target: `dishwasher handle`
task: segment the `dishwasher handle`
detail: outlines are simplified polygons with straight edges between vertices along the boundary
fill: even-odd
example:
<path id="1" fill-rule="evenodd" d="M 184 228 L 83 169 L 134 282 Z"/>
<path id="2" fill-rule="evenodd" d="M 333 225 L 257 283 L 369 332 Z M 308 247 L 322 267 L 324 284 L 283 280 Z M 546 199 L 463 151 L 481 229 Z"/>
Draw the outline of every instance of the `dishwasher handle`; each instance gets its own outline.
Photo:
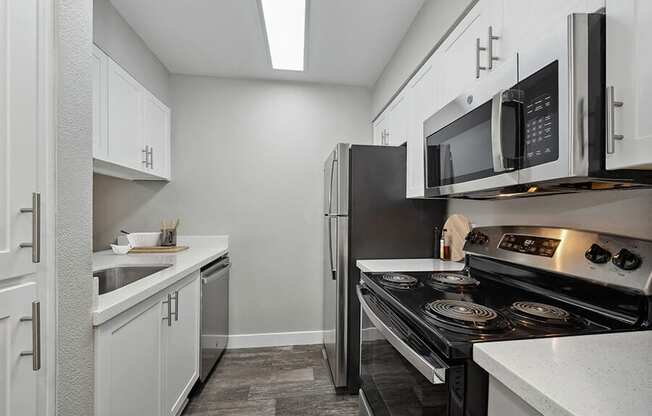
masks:
<path id="1" fill-rule="evenodd" d="M 207 284 L 214 281 L 219 279 L 226 275 L 229 271 L 231 267 L 231 262 L 227 259 L 209 268 L 201 273 L 202 278 L 201 279 L 202 284 Z"/>

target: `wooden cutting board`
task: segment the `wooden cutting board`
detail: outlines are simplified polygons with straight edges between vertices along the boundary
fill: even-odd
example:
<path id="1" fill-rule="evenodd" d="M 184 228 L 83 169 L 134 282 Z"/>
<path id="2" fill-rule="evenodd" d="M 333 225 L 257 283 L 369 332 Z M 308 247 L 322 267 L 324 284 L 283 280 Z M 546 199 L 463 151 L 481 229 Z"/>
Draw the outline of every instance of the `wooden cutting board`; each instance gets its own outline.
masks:
<path id="1" fill-rule="evenodd" d="M 466 216 L 459 214 L 455 214 L 450 216 L 442 227 L 447 230 L 451 246 L 451 261 L 460 261 L 464 259 L 464 253 L 463 249 L 466 237 L 471 230 L 471 225 L 470 221 Z"/>
<path id="2" fill-rule="evenodd" d="M 171 247 L 158 246 L 154 247 L 144 247 L 132 248 L 129 252 L 129 254 L 144 254 L 153 253 L 157 254 L 176 253 L 186 250 L 190 247 L 186 246 L 173 246 Z"/>

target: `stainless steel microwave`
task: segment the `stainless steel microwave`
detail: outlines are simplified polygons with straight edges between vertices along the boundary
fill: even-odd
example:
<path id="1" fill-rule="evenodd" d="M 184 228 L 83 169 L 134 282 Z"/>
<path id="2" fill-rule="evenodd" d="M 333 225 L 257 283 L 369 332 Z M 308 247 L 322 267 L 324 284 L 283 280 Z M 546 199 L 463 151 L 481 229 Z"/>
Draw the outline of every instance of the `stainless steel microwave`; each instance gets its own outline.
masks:
<path id="1" fill-rule="evenodd" d="M 545 38 L 530 43 L 515 56 L 498 67 L 490 76 L 478 81 L 424 122 L 425 197 L 461 197 L 483 199 L 647 186 L 652 183 L 651 173 L 640 171 L 606 171 L 605 163 L 605 15 L 596 14 L 572 14 L 556 28 L 552 28 Z"/>

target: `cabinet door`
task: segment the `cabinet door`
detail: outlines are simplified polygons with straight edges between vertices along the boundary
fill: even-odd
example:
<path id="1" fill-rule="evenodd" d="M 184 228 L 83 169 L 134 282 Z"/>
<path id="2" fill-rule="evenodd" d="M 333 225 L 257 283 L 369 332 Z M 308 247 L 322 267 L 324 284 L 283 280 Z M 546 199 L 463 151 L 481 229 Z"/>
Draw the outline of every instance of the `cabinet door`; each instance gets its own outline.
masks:
<path id="1" fill-rule="evenodd" d="M 407 132 L 409 109 L 408 98 L 406 92 L 401 92 L 393 101 L 390 105 L 389 110 L 387 145 L 397 146 L 401 145 L 407 141 Z"/>
<path id="2" fill-rule="evenodd" d="M 97 416 L 131 415 L 146 416 L 161 416 L 161 384 L 162 374 L 161 370 L 162 354 L 161 322 L 163 306 L 161 300 L 155 300 L 145 305 L 137 307 L 136 311 L 101 326 L 96 331 L 96 399 Z"/>
<path id="3" fill-rule="evenodd" d="M 606 30 L 607 30 L 606 42 L 607 66 L 606 64 L 607 104 L 607 147 L 606 169 L 652 169 L 652 119 L 649 115 L 649 110 L 652 106 L 652 56 L 649 52 L 649 48 L 652 43 L 652 3 L 648 0 L 607 0 Z M 617 106 L 617 101 L 623 105 Z"/>
<path id="4" fill-rule="evenodd" d="M 194 278 L 173 290 L 171 298 L 172 317 L 169 326 L 167 321 L 163 321 L 164 343 L 164 411 L 165 415 L 175 416 L 183 405 L 194 383 L 198 379 L 199 371 L 199 355 L 200 323 L 199 319 L 200 309 L 200 292 L 199 271 Z"/>
<path id="5" fill-rule="evenodd" d="M 500 34 L 500 40 L 496 41 L 499 53 L 514 56 L 519 49 L 526 48 L 530 44 L 539 42 L 541 38 L 545 38 L 549 33 L 556 34 L 566 29 L 567 23 L 567 16 L 573 13 L 583 13 L 594 12 L 604 5 L 604 0 L 503 0 L 503 28 Z"/>
<path id="6" fill-rule="evenodd" d="M 35 266 L 32 262 L 32 253 L 29 247 L 20 248 L 20 243 L 32 243 L 32 214 L 28 212 L 21 213 L 21 208 L 32 208 L 32 193 L 37 192 L 39 103 L 38 90 L 38 71 L 39 65 L 37 4 L 35 0 L 8 1 L 0 0 L 0 73 L 0 171 L 0 255 L 0 280 L 27 275 L 35 272 Z"/>
<path id="7" fill-rule="evenodd" d="M 478 40 L 481 47 L 485 47 L 489 23 L 489 18 L 486 12 L 488 1 L 481 0 L 465 17 L 441 45 L 442 59 L 440 66 L 442 79 L 442 87 L 441 91 L 443 103 L 448 103 L 463 91 L 463 89 L 484 75 L 486 70 L 477 70 L 478 67 L 486 67 L 486 51 L 478 50 Z"/>
<path id="8" fill-rule="evenodd" d="M 32 351 L 32 322 L 20 319 L 31 316 L 31 303 L 35 300 L 36 292 L 36 283 L 29 283 L 0 290 L 0 414 L 4 416 L 37 416 L 37 372 L 33 371 L 32 356 L 21 356 L 22 351 Z"/>
<path id="9" fill-rule="evenodd" d="M 170 175 L 170 109 L 148 92 L 144 92 L 143 106 L 144 124 L 143 130 L 146 149 L 149 153 L 146 168 L 154 174 L 168 179 Z"/>
<path id="10" fill-rule="evenodd" d="M 387 108 L 376 120 L 373 124 L 373 144 L 378 145 L 387 145 L 387 126 L 388 114 L 389 110 Z"/>
<path id="11" fill-rule="evenodd" d="M 142 86 L 113 61 L 109 61 L 108 70 L 108 155 L 112 162 L 134 169 L 144 169 L 142 123 Z"/>
<path id="12" fill-rule="evenodd" d="M 424 133 L 423 122 L 435 112 L 436 99 L 435 94 L 435 74 L 438 55 L 434 54 L 415 75 L 408 85 L 408 102 L 409 106 L 407 132 L 407 168 L 406 183 L 407 197 L 423 197 L 425 193 L 424 186 Z"/>
<path id="13" fill-rule="evenodd" d="M 108 155 L 107 136 L 107 80 L 108 58 L 98 47 L 94 45 L 92 54 L 93 110 L 93 158 L 106 159 Z"/>

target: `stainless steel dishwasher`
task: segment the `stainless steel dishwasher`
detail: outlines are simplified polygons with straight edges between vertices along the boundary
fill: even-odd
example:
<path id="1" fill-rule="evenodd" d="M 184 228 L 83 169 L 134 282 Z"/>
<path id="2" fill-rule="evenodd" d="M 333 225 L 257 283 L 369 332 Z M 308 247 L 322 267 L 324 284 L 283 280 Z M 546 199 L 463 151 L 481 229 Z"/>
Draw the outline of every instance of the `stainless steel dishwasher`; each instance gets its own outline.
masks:
<path id="1" fill-rule="evenodd" d="M 231 265 L 229 256 L 224 256 L 205 266 L 201 269 L 201 337 L 200 341 L 201 349 L 201 359 L 200 380 L 203 384 L 213 368 L 222 355 L 227 346 L 229 333 L 228 328 L 229 312 L 229 277 Z"/>

